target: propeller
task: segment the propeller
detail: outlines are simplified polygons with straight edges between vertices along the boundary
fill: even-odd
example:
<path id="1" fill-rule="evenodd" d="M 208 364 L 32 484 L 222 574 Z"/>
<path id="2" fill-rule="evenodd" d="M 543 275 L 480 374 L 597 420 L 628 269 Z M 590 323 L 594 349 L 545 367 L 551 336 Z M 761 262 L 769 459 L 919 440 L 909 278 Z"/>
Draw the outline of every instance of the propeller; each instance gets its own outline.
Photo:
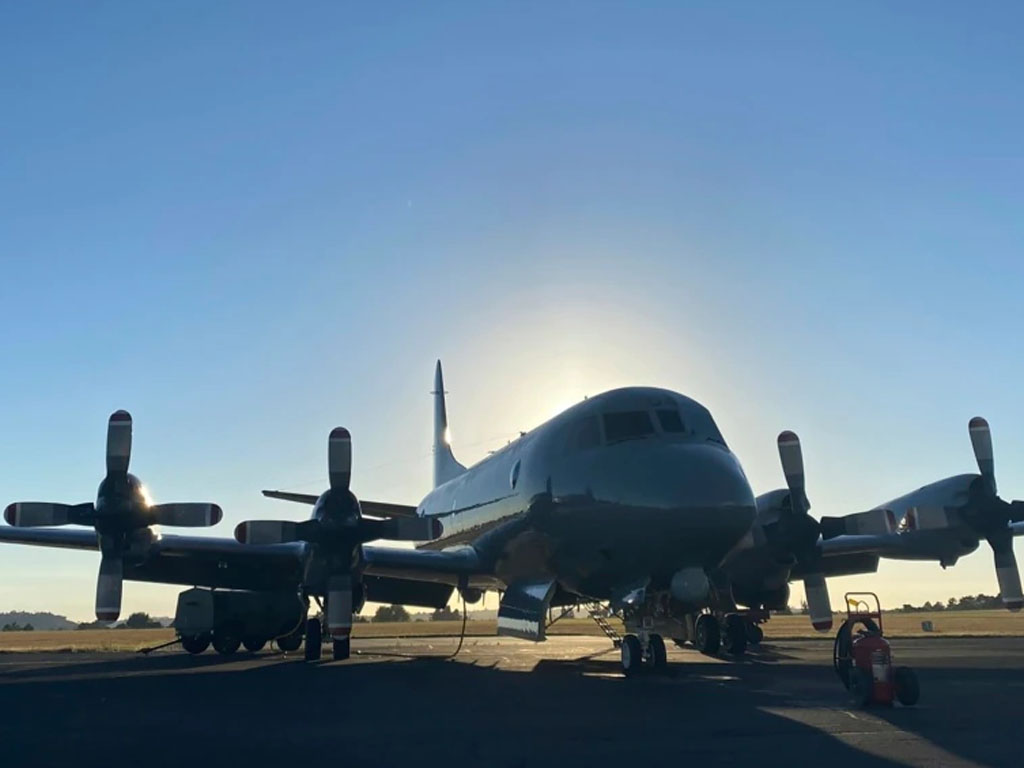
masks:
<path id="1" fill-rule="evenodd" d="M 422 541 L 437 538 L 441 533 L 440 520 L 428 517 L 379 519 L 363 517 L 358 499 L 350 490 L 352 454 L 351 435 L 347 429 L 338 426 L 330 434 L 328 444 L 328 470 L 329 488 L 316 499 L 310 520 L 302 522 L 275 520 L 257 520 L 241 522 L 235 529 L 235 537 L 240 543 L 252 545 L 269 545 L 293 542 L 309 543 L 303 585 L 311 591 L 324 593 L 327 597 L 327 629 L 332 638 L 341 638 L 350 635 L 354 602 L 353 591 L 360 581 L 358 569 L 363 543 L 379 539 Z"/>
<path id="2" fill-rule="evenodd" d="M 803 575 L 803 581 L 812 625 L 819 631 L 828 631 L 832 626 L 833 621 L 829 595 L 821 564 L 821 555 L 817 544 L 821 527 L 808 513 L 811 505 L 806 497 L 804 467 L 800 440 L 794 432 L 784 430 L 777 438 L 780 459 L 789 492 L 789 503 L 781 510 L 773 531 L 768 532 L 776 545 L 792 554 Z"/>
<path id="3" fill-rule="evenodd" d="M 1013 548 L 1011 523 L 1024 521 L 1024 502 L 1018 501 L 1006 502 L 998 496 L 994 470 L 994 455 L 990 428 L 988 423 L 983 417 L 974 417 L 969 422 L 968 428 L 973 450 L 980 474 L 979 481 L 972 485 L 970 501 L 964 511 L 964 517 L 988 542 L 993 552 L 996 575 L 1004 605 L 1011 611 L 1019 611 L 1024 605 L 1020 574 Z"/>
<path id="4" fill-rule="evenodd" d="M 193 503 L 151 504 L 140 481 L 128 472 L 131 457 L 132 437 L 132 417 L 127 411 L 117 410 L 108 419 L 105 463 L 107 472 L 98 489 L 96 501 L 75 505 L 41 502 L 17 502 L 6 507 L 4 515 L 7 524 L 18 527 L 61 526 L 69 524 L 91 526 L 97 531 L 101 560 L 97 582 L 95 610 L 97 618 L 104 621 L 115 621 L 120 614 L 125 557 L 141 532 L 156 524 L 170 526 L 203 527 L 214 525 L 222 518 L 221 508 L 213 503 Z"/>

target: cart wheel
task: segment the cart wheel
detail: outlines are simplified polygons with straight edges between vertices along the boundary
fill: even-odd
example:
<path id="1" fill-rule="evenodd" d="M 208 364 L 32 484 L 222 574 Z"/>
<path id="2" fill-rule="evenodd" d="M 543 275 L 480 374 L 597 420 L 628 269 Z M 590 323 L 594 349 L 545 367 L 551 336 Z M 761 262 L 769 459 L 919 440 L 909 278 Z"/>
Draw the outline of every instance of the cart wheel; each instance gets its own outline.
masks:
<path id="1" fill-rule="evenodd" d="M 898 667 L 894 669 L 893 676 L 896 696 L 899 702 L 905 706 L 913 706 L 918 702 L 920 693 L 919 683 L 916 674 L 911 668 L 905 667 Z"/>
<path id="2" fill-rule="evenodd" d="M 866 707 L 871 702 L 874 682 L 871 673 L 858 667 L 854 667 L 850 672 L 850 684 L 849 691 L 854 705 L 861 707 Z"/>

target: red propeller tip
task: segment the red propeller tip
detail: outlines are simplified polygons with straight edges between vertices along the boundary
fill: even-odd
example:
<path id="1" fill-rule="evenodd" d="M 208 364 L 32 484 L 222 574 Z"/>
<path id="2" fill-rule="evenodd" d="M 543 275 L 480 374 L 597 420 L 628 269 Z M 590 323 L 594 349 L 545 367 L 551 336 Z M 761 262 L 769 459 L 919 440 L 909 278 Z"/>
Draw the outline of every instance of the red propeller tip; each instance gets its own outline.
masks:
<path id="1" fill-rule="evenodd" d="M 215 525 L 219 523 L 223 518 L 223 512 L 220 506 L 215 504 L 211 504 L 210 515 L 210 524 Z"/>
<path id="2" fill-rule="evenodd" d="M 247 524 L 244 522 L 237 525 L 234 531 L 234 536 L 237 542 L 245 544 L 248 538 L 247 529 Z"/>
<path id="3" fill-rule="evenodd" d="M 831 629 L 833 625 L 833 621 L 830 619 L 826 621 L 820 621 L 812 622 L 813 628 L 818 631 L 825 631 Z"/>
<path id="4" fill-rule="evenodd" d="M 110 422 L 131 422 L 131 417 L 128 411 L 123 410 L 119 410 L 115 412 L 110 416 Z"/>
<path id="5" fill-rule="evenodd" d="M 989 427 L 987 420 L 981 417 L 973 417 L 969 423 L 969 429 L 981 429 Z"/>
<path id="6" fill-rule="evenodd" d="M 352 439 L 350 433 L 346 428 L 342 427 L 335 427 L 330 434 L 330 439 L 333 440 Z"/>
<path id="7" fill-rule="evenodd" d="M 107 611 L 96 611 L 97 618 L 101 621 L 116 621 L 119 616 L 119 612 Z"/>
<path id="8" fill-rule="evenodd" d="M 795 442 L 798 442 L 799 438 L 794 432 L 786 430 L 780 433 L 777 440 L 779 444 Z"/>
<path id="9" fill-rule="evenodd" d="M 16 524 L 17 512 L 17 503 L 12 503 L 5 508 L 4 515 L 4 519 L 8 524 L 13 526 Z"/>

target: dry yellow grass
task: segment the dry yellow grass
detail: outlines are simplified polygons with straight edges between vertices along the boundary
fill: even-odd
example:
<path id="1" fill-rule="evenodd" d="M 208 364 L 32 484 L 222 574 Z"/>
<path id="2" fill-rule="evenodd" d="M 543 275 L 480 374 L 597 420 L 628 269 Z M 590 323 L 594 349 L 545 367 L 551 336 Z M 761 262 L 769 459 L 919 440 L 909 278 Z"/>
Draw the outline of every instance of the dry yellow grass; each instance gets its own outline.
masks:
<path id="1" fill-rule="evenodd" d="M 134 651 L 173 640 L 175 636 L 173 629 L 131 630 L 93 630 L 0 632 L 0 652 L 32 652 Z M 892 613 L 884 614 L 884 628 L 887 635 L 898 637 L 955 637 L 1024 636 L 1024 614 L 1014 614 L 1004 611 L 964 611 L 904 614 Z M 355 624 L 353 635 L 357 638 L 447 636 L 457 635 L 461 627 L 461 621 L 444 622 L 366 623 Z M 833 633 L 815 633 L 806 616 L 774 616 L 764 627 L 767 639 L 829 638 Z M 550 628 L 549 634 L 601 635 L 600 629 L 589 619 L 562 619 Z M 493 620 L 467 622 L 467 634 L 475 636 L 495 636 L 497 623 Z M 921 622 L 931 620 L 934 630 L 929 633 L 921 630 Z M 835 623 L 836 629 L 844 616 L 837 613 Z M 612 624 L 621 632 L 621 623 L 613 619 Z"/>

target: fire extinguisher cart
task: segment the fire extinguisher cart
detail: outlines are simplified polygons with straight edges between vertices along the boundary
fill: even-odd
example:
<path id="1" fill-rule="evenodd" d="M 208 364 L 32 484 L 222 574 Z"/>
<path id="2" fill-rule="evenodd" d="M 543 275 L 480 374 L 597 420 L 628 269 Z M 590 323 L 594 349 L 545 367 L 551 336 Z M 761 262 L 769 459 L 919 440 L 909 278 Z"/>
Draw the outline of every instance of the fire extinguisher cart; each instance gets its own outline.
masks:
<path id="1" fill-rule="evenodd" d="M 910 667 L 893 667 L 890 646 L 883 634 L 882 614 L 878 597 L 873 593 L 846 593 L 847 617 L 838 632 L 835 640 L 833 658 L 835 671 L 857 705 L 866 706 L 877 704 L 891 706 L 896 699 L 904 706 L 913 706 L 919 700 L 919 687 L 916 675 Z"/>

